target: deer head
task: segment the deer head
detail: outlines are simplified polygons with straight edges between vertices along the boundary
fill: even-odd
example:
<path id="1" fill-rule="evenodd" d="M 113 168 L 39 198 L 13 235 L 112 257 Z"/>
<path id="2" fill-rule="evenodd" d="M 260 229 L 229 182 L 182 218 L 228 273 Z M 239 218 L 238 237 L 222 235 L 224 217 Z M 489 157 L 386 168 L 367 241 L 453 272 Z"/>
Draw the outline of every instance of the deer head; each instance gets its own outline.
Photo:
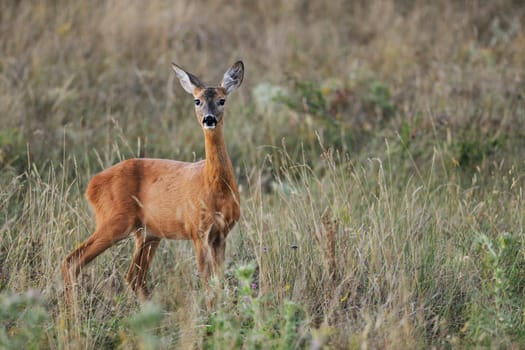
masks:
<path id="1" fill-rule="evenodd" d="M 171 64 L 182 86 L 186 91 L 194 96 L 195 109 L 196 115 L 204 130 L 213 130 L 222 123 L 224 107 L 228 95 L 237 89 L 242 83 L 244 72 L 244 66 L 242 61 L 238 61 L 225 72 L 222 81 L 218 87 L 207 87 L 194 75 L 185 71 L 174 63 Z"/>

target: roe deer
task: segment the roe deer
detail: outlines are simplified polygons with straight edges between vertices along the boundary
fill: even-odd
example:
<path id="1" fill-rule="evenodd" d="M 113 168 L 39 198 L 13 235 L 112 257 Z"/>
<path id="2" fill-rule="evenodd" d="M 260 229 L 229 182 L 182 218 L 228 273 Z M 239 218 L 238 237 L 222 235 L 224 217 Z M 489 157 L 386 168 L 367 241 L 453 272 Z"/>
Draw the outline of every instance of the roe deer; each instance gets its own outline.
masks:
<path id="1" fill-rule="evenodd" d="M 193 240 L 199 272 L 204 285 L 209 288 L 208 281 L 211 276 L 217 275 L 224 261 L 227 235 L 240 217 L 240 199 L 231 161 L 228 155 L 223 135 L 225 98 L 240 86 L 244 75 L 243 61 L 238 61 L 225 72 L 220 87 L 207 87 L 195 76 L 185 71 L 173 62 L 172 66 L 183 88 L 194 97 L 196 116 L 203 130 L 205 142 L 205 160 L 192 163 L 162 159 L 131 159 L 123 161 L 94 176 L 87 187 L 86 196 L 94 209 L 96 218 L 96 231 L 63 260 L 62 269 L 67 297 L 71 297 L 72 288 L 81 269 L 101 253 L 119 241 L 134 233 L 136 246 L 133 258 L 126 279 L 135 293 L 142 298 L 150 296 L 146 284 L 146 276 L 149 265 L 162 238 Z"/>

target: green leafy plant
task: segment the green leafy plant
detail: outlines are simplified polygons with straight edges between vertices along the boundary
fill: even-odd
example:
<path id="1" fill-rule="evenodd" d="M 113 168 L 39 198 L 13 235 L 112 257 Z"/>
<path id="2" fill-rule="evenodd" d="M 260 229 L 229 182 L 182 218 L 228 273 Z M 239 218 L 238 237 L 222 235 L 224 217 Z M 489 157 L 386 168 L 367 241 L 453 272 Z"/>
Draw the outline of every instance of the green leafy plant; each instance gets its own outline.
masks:
<path id="1" fill-rule="evenodd" d="M 290 95 L 284 94 L 280 94 L 275 97 L 276 100 L 283 103 L 292 110 L 302 113 L 307 113 L 317 118 L 326 119 L 328 116 L 327 106 L 328 106 L 327 102 L 320 88 L 320 86 L 312 81 L 304 81 L 294 80 L 293 87 L 294 93 Z"/>
<path id="2" fill-rule="evenodd" d="M 368 94 L 366 100 L 374 106 L 380 109 L 382 115 L 387 117 L 392 115 L 395 111 L 395 106 L 392 100 L 391 92 L 388 86 L 383 83 L 379 81 L 375 80 L 370 84 Z"/>
<path id="3" fill-rule="evenodd" d="M 481 283 L 480 295 L 472 302 L 471 311 L 472 315 L 465 329 L 473 335 L 472 339 L 488 344 L 498 334 L 500 338 L 504 334 L 511 337 L 518 337 L 523 339 L 525 335 L 525 323 L 523 306 L 525 302 L 525 250 L 518 236 L 505 232 L 493 239 L 484 234 L 480 234 L 478 238 L 478 250 L 480 255 Z"/>
<path id="4" fill-rule="evenodd" d="M 17 129 L 5 129 L 0 131 L 0 171 L 3 168 L 9 168 L 13 169 L 18 173 L 23 172 L 27 167 L 27 147 L 24 140 L 24 137 L 21 131 Z"/>
<path id="5" fill-rule="evenodd" d="M 484 139 L 477 137 L 466 137 L 461 139 L 457 144 L 458 160 L 460 167 L 467 168 L 478 165 L 484 160 L 495 152 L 504 145 L 505 141 L 504 137 L 497 137 L 495 136 Z"/>
<path id="6" fill-rule="evenodd" d="M 158 336 L 156 331 L 159 328 L 164 317 L 162 309 L 157 305 L 151 302 L 148 302 L 143 305 L 139 311 L 130 317 L 127 321 L 127 325 L 139 349 L 147 350 L 152 349 L 158 349 L 162 344 L 162 337 Z M 124 342 L 128 341 L 125 337 Z"/>
<path id="7" fill-rule="evenodd" d="M 0 296 L 0 348 L 7 349 L 39 349 L 44 347 L 46 335 L 47 322 L 49 318 L 48 314 L 43 304 L 43 301 L 38 291 L 30 290 L 20 294 L 13 294 L 5 293 Z"/>
<path id="8" fill-rule="evenodd" d="M 236 273 L 238 281 L 237 300 L 234 308 L 221 307 L 210 317 L 210 321 L 207 331 L 206 348 L 211 349 L 222 348 L 226 345 L 230 348 L 265 349 L 292 349 L 302 347 L 306 341 L 301 331 L 306 325 L 304 310 L 298 304 L 286 299 L 282 308 L 275 307 L 275 302 L 270 298 L 257 295 L 257 286 L 253 279 L 255 270 L 254 265 L 244 265 L 237 268 Z"/>

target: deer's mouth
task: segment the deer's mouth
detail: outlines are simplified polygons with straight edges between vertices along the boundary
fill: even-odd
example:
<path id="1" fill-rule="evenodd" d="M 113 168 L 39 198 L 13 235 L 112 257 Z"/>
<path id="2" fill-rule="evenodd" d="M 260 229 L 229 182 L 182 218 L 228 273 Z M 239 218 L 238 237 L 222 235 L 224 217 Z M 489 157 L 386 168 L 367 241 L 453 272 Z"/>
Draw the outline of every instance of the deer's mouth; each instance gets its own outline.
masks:
<path id="1" fill-rule="evenodd" d="M 217 119 L 215 116 L 211 115 L 208 115 L 204 117 L 202 121 L 203 127 L 206 129 L 213 129 L 216 127 L 217 123 Z"/>

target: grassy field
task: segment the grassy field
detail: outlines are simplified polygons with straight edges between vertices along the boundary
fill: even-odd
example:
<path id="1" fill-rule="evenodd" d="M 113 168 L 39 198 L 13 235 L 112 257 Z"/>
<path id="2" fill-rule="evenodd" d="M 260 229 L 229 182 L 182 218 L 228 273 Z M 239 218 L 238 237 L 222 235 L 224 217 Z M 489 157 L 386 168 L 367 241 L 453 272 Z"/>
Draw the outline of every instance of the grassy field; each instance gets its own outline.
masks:
<path id="1" fill-rule="evenodd" d="M 33 2 L 3 1 L 0 6 L 0 348 L 23 349 L 373 349 L 524 348 L 525 338 L 525 4 L 518 0 L 468 1 L 308 1 L 96 1 L 73 2 L 60 0 Z M 60 261 L 94 230 L 94 219 L 83 193 L 91 176 L 122 159 L 147 156 L 192 161 L 204 157 L 204 141 L 192 107 L 192 99 L 179 85 L 169 64 L 173 61 L 212 84 L 219 83 L 223 72 L 238 58 L 246 65 L 244 85 L 229 99 L 225 120 L 225 136 L 241 191 L 242 218 L 229 236 L 225 277 L 214 313 L 206 312 L 191 241 L 162 241 L 149 273 L 152 300 L 141 305 L 123 280 L 134 248 L 131 238 L 111 248 L 83 270 L 78 302 L 68 310 L 64 304 Z"/>

